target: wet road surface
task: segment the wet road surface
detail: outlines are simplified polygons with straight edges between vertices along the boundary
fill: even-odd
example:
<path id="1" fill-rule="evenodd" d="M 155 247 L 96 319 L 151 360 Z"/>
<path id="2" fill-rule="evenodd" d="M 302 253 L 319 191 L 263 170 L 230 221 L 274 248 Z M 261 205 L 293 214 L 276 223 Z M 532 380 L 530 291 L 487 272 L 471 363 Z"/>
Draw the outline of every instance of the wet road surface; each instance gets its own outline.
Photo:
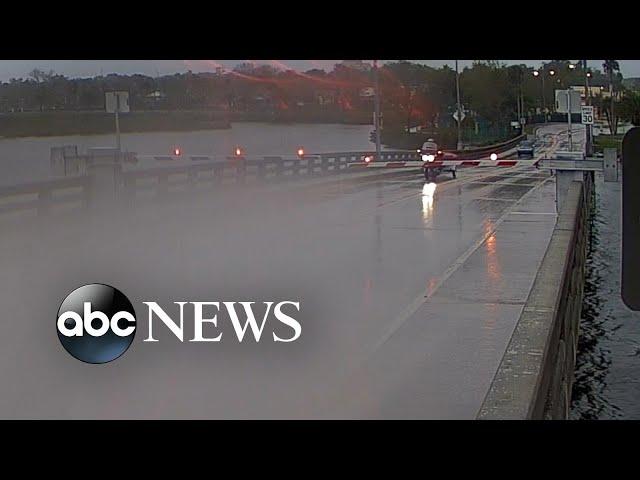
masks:
<path id="1" fill-rule="evenodd" d="M 436 183 L 426 183 L 418 172 L 397 173 L 385 178 L 338 179 L 236 189 L 179 200 L 145 204 L 92 218 L 59 219 L 6 230 L 0 240 L 3 259 L 1 299 L 5 320 L 0 327 L 0 418 L 473 418 L 480 407 L 534 279 L 555 222 L 554 186 L 547 173 L 528 167 L 460 170 L 457 181 L 441 175 Z M 143 301 L 156 301 L 170 312 L 173 301 L 301 301 L 302 338 L 292 344 L 230 340 L 216 344 L 180 343 L 161 325 L 157 343 L 142 343 L 147 331 Z M 55 334 L 55 317 L 59 303 L 74 287 L 93 282 L 112 284 L 125 293 L 136 307 L 140 326 L 132 348 L 121 358 L 106 366 L 81 364 L 62 349 Z"/>

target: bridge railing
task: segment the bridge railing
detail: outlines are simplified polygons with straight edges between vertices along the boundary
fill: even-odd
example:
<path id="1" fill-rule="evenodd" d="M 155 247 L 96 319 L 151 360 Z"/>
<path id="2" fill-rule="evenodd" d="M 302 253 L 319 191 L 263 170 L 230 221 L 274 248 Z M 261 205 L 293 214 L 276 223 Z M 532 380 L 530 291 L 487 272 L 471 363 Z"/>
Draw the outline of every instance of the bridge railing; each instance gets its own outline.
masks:
<path id="1" fill-rule="evenodd" d="M 484 147 L 480 147 L 468 150 L 453 151 L 460 159 L 474 159 L 481 155 L 494 153 L 498 154 L 510 150 L 527 138 L 527 135 L 523 134 L 501 143 Z"/>
<path id="2" fill-rule="evenodd" d="M 83 209 L 113 197 L 132 199 L 140 192 L 154 191 L 158 195 L 163 195 L 176 187 L 187 188 L 198 185 L 218 185 L 229 182 L 241 184 L 247 181 L 277 181 L 303 177 L 332 175 L 350 172 L 349 163 L 359 161 L 368 152 L 338 152 L 329 154 L 307 155 L 300 157 L 266 156 L 261 158 L 231 157 L 225 160 L 210 160 L 206 157 L 192 157 L 199 162 L 185 165 L 163 165 L 150 168 L 124 170 L 122 161 L 106 162 L 104 157 L 99 164 L 81 169 L 82 174 L 73 176 L 0 187 L 0 214 L 32 210 L 44 215 L 56 206 Z"/>
<path id="3" fill-rule="evenodd" d="M 169 188 L 181 185 L 185 186 L 206 183 L 217 185 L 230 181 L 242 184 L 248 180 L 261 181 L 274 181 L 303 176 L 318 176 L 334 174 L 347 171 L 349 162 L 353 155 L 349 154 L 329 155 L 306 155 L 302 157 L 290 158 L 278 156 L 267 156 L 260 158 L 233 157 L 226 160 L 203 161 L 203 157 L 197 157 L 198 163 L 187 165 L 163 166 L 122 172 L 120 176 L 122 181 L 121 186 L 128 198 L 134 197 L 137 191 L 155 189 L 161 194 L 166 193 Z"/>
<path id="4" fill-rule="evenodd" d="M 418 151 L 401 150 L 383 151 L 378 159 L 373 151 L 355 151 L 308 154 L 293 157 L 275 156 L 254 157 L 242 156 L 221 159 L 205 156 L 146 156 L 163 162 L 157 166 L 141 169 L 124 169 L 124 165 L 132 163 L 132 154 L 108 162 L 104 158 L 97 164 L 91 166 L 91 158 L 78 156 L 76 150 L 65 147 L 66 151 L 75 151 L 76 157 L 90 160 L 87 168 L 82 169 L 83 174 L 75 176 L 5 187 L 0 187 L 0 214 L 24 210 L 35 210 L 40 214 L 50 211 L 51 207 L 64 204 L 84 208 L 113 196 L 131 200 L 141 192 L 153 192 L 157 195 L 164 195 L 174 188 L 188 189 L 193 186 L 219 185 L 229 181 L 241 184 L 247 181 L 278 181 L 305 176 L 309 177 L 342 174 L 359 170 L 351 167 L 363 163 L 365 156 L 371 156 L 373 160 L 382 162 L 419 160 Z M 484 152 L 501 152 L 513 147 L 521 138 L 519 137 L 503 144 L 470 151 L 459 152 L 461 159 L 468 155 L 480 156 Z M 187 164 L 170 165 L 170 161 L 191 161 Z M 56 149 L 56 156 L 65 155 Z"/>
<path id="5" fill-rule="evenodd" d="M 0 214 L 21 211 L 34 210 L 40 215 L 47 214 L 54 206 L 67 206 L 84 208 L 88 206 L 90 197 L 90 176 L 80 176 L 33 182 L 17 185 L 0 187 Z"/>

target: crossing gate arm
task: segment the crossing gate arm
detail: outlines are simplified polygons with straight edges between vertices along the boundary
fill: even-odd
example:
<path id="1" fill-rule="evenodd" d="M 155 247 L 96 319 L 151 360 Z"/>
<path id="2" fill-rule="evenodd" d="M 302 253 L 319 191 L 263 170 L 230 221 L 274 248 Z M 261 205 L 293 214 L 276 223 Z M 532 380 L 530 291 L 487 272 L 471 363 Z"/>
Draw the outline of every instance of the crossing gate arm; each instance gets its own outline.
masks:
<path id="1" fill-rule="evenodd" d="M 430 162 L 424 162 L 420 160 L 394 161 L 376 161 L 366 162 L 364 161 L 352 162 L 348 164 L 348 168 L 422 168 L 426 163 L 429 168 L 446 167 L 503 167 L 514 166 L 522 164 L 534 165 L 539 160 L 525 160 L 509 159 L 509 157 L 517 152 L 517 148 L 502 152 L 493 152 L 499 157 L 495 161 L 486 156 L 476 159 L 467 159 L 445 160 Z"/>

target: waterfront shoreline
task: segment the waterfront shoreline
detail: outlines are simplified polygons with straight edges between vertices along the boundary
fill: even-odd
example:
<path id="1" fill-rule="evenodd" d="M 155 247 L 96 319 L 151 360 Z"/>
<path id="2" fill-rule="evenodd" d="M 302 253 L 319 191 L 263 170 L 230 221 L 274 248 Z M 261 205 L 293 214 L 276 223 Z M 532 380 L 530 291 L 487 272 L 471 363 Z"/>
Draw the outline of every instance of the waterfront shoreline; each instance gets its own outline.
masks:
<path id="1" fill-rule="evenodd" d="M 359 117 L 347 117 L 339 118 L 334 115 L 324 116 L 319 120 L 297 115 L 272 116 L 263 114 L 232 113 L 204 110 L 145 110 L 121 114 L 119 120 L 121 133 L 151 133 L 219 130 L 231 129 L 234 123 L 267 123 L 277 125 L 338 124 L 349 125 L 367 125 L 366 121 Z M 0 139 L 36 138 L 66 136 L 76 136 L 110 134 L 115 130 L 114 115 L 103 111 L 47 111 L 45 112 L 27 112 L 0 114 Z"/>
<path id="2" fill-rule="evenodd" d="M 0 138 L 10 139 L 35 137 L 34 138 L 65 136 L 112 134 L 115 129 L 114 115 L 103 111 L 49 111 L 47 112 L 25 112 L 0 115 Z M 137 111 L 119 115 L 119 120 L 121 133 L 140 133 L 170 131 L 222 130 L 231 128 L 231 122 L 223 115 L 217 112 L 199 111 Z"/>

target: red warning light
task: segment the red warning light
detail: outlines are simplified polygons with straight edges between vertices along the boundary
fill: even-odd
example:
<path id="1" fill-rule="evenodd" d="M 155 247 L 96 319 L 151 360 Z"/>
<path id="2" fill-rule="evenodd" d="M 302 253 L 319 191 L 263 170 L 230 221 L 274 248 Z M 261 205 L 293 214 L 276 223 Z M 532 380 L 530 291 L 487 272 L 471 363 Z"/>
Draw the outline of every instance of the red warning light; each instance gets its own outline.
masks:
<path id="1" fill-rule="evenodd" d="M 174 154 L 175 156 L 179 156 L 181 155 L 181 151 L 179 147 L 178 149 L 177 146 L 174 150 Z"/>
<path id="2" fill-rule="evenodd" d="M 301 146 L 297 151 L 297 155 L 300 157 L 303 157 L 304 155 L 304 150 Z"/>
<path id="3" fill-rule="evenodd" d="M 240 147 L 236 147 L 235 151 L 235 155 L 239 157 L 240 155 L 241 157 L 243 153 L 241 148 Z"/>

